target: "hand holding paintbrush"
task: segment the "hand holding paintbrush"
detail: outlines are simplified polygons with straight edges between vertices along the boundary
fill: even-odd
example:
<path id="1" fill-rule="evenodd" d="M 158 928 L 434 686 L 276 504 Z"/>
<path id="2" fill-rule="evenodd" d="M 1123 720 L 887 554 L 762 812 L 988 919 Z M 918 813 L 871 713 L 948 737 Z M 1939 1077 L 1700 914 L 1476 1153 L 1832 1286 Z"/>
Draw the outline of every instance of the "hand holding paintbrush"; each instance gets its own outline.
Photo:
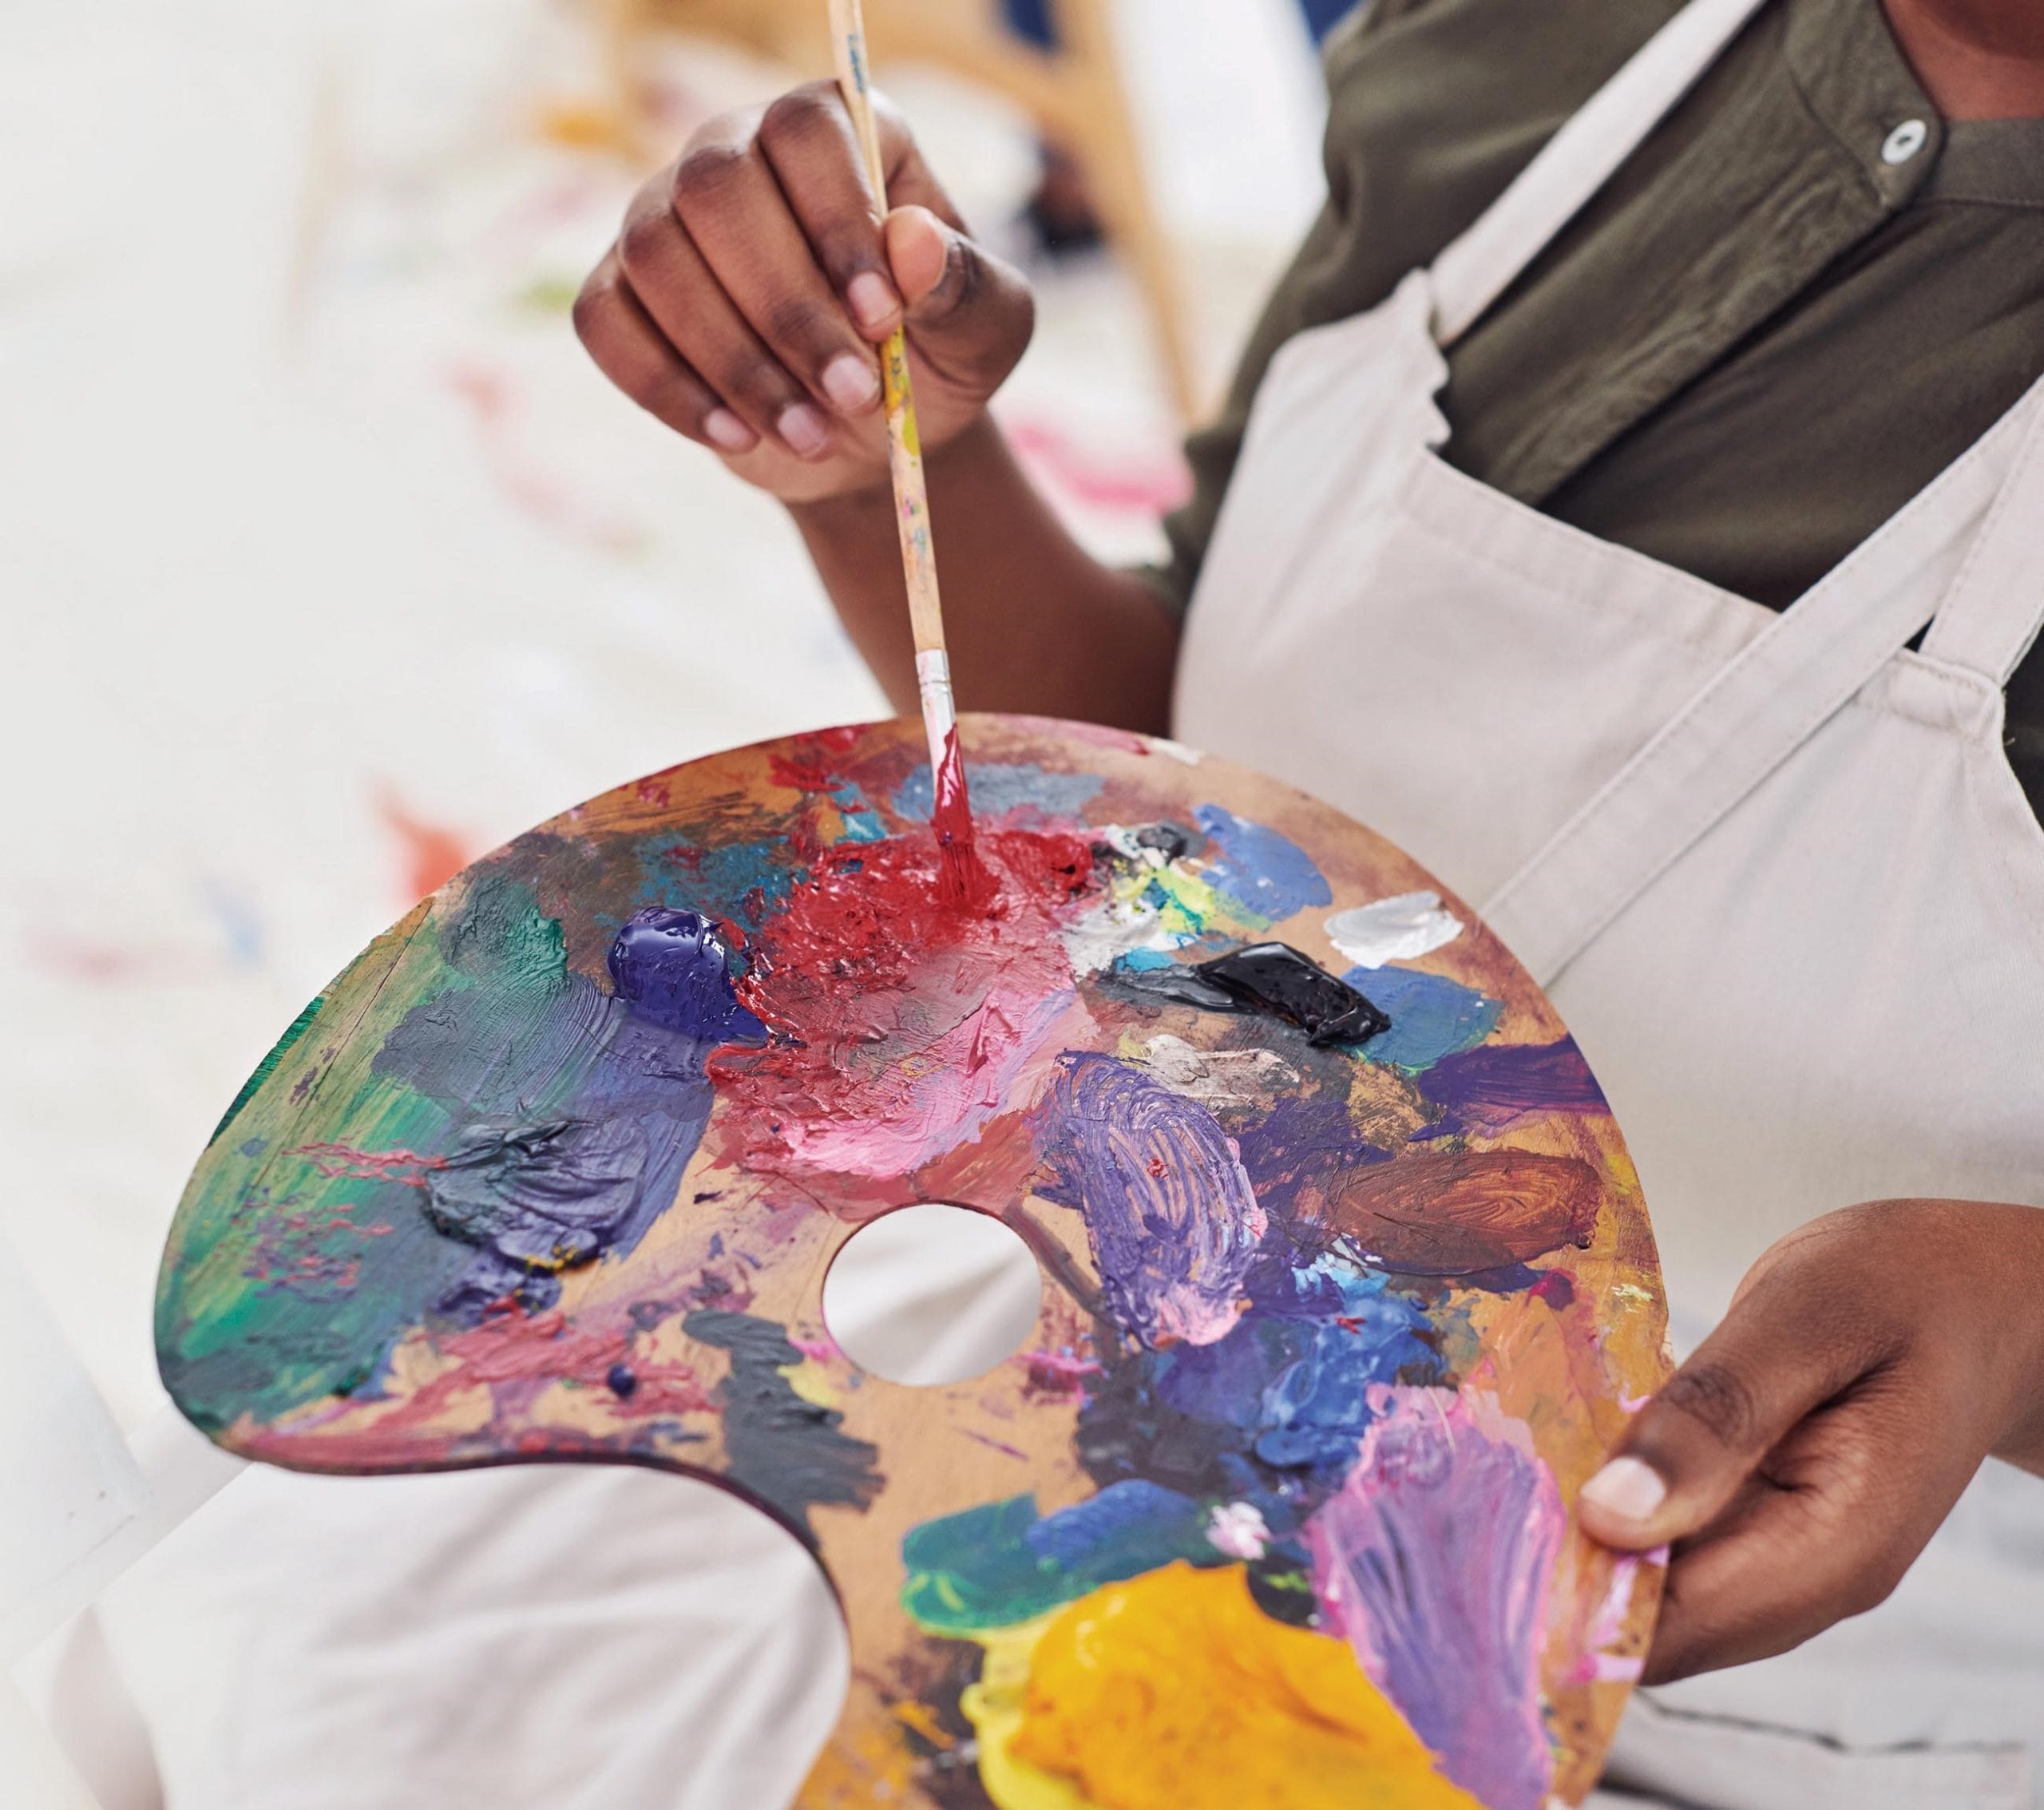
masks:
<path id="1" fill-rule="evenodd" d="M 1075 717 L 1131 727 L 1165 727 L 1176 628 L 1143 579 L 1103 567 L 1074 540 L 1028 478 L 988 414 L 988 405 L 1029 343 L 1034 307 L 1024 276 L 972 237 L 901 117 L 869 96 L 886 180 L 883 211 L 846 92 L 826 80 L 708 122 L 633 200 L 618 237 L 592 274 L 574 311 L 577 329 L 596 363 L 642 408 L 719 457 L 732 473 L 788 505 L 853 640 L 901 709 L 915 711 L 917 644 L 905 603 L 881 369 L 881 344 L 905 327 L 917 424 L 945 545 L 945 598 L 952 655 L 973 707 Z"/>

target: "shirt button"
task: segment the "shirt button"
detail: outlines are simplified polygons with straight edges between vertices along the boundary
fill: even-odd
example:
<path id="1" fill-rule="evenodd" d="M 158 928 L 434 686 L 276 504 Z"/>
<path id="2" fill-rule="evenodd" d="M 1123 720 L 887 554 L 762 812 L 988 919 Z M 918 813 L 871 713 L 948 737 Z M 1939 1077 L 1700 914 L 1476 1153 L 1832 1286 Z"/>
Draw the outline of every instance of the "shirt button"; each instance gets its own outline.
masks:
<path id="1" fill-rule="evenodd" d="M 1911 119 L 1899 125 L 1888 134 L 1880 149 L 1884 162 L 1891 166 L 1900 165 L 1911 160 L 1923 149 L 1928 140 L 1929 130 L 1925 122 L 1919 119 Z"/>

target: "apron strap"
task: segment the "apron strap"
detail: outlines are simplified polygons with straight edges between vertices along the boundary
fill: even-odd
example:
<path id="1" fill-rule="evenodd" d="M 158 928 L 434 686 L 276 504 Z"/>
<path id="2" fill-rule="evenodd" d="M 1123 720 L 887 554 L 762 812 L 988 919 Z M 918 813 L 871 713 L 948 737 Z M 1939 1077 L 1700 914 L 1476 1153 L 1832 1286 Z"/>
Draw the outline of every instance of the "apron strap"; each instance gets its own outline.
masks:
<path id="1" fill-rule="evenodd" d="M 1874 678 L 1935 615 L 1941 628 L 1924 652 L 1944 659 L 1959 652 L 1998 685 L 2037 634 L 2044 599 L 2044 380 L 1984 437 L 1830 574 L 1749 643 L 1481 908 L 1480 914 L 1543 986 Z M 1948 590 L 1952 620 L 1940 607 L 1939 587 L 1924 580 L 1985 515 L 1987 521 Z"/>
<path id="2" fill-rule="evenodd" d="M 1432 269 L 1436 295 L 1435 338 L 1445 348 L 1467 331 L 1598 192 L 1715 61 L 1719 53 L 1767 0 L 1690 0 L 1560 129 L 1491 207 L 1440 255 Z"/>
<path id="3" fill-rule="evenodd" d="M 2010 473 L 1934 620 L 1923 647 L 1925 655 L 1983 674 L 2003 688 L 2044 628 L 2044 378 L 2038 379 L 2018 407 L 2028 411 L 2033 421 Z"/>

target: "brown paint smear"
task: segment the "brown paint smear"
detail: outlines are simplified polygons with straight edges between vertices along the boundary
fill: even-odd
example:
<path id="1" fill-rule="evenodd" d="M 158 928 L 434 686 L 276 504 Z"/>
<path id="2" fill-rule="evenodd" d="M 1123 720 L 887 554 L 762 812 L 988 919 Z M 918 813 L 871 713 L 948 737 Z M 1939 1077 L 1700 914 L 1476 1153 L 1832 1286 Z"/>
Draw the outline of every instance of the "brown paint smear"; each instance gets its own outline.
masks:
<path id="1" fill-rule="evenodd" d="M 1523 1263 L 1566 1245 L 1586 1243 L 1594 1229 L 1602 1190 L 1598 1173 L 1579 1158 L 1502 1149 L 1407 1158 L 1354 1174 L 1332 1206 L 1329 1222 L 1386 1269 L 1416 1275 L 1458 1276 Z"/>

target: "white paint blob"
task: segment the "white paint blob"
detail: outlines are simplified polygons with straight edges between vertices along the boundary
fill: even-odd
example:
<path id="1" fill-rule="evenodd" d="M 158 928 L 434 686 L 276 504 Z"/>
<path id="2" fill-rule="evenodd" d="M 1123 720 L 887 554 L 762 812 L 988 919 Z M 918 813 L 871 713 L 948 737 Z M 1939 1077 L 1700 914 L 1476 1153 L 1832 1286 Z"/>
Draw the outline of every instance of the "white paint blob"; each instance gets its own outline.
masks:
<path id="1" fill-rule="evenodd" d="M 1207 1527 L 1207 1540 L 1217 1550 L 1227 1556 L 1248 1562 L 1262 1559 L 1270 1542 L 1270 1532 L 1261 1511 L 1253 1503 L 1236 1503 L 1215 1506 Z"/>
<path id="2" fill-rule="evenodd" d="M 1140 842 L 1136 828 L 1111 825 L 1096 830 L 1097 836 L 1123 857 L 1127 870 L 1111 876 L 1107 896 L 1063 931 L 1062 937 L 1077 980 L 1111 968 L 1124 956 L 1140 952 L 1169 953 L 1194 941 L 1196 933 L 1190 929 L 1166 929 L 1166 909 L 1151 897 L 1150 877 L 1169 869 L 1172 861 L 1166 851 Z"/>
<path id="3" fill-rule="evenodd" d="M 1256 1104 L 1269 1100 L 1279 1088 L 1299 1085 L 1299 1072 L 1274 1052 L 1265 1049 L 1206 1052 L 1175 1036 L 1161 1032 L 1145 1043 L 1143 1060 L 1157 1079 L 1174 1092 L 1213 1108 L 1234 1105 Z"/>
<path id="4" fill-rule="evenodd" d="M 1428 889 L 1390 897 L 1336 915 L 1326 921 L 1325 932 L 1337 949 L 1351 962 L 1373 969 L 1392 961 L 1417 959 L 1453 941 L 1464 929 L 1461 922 L 1444 907 L 1439 894 Z"/>

